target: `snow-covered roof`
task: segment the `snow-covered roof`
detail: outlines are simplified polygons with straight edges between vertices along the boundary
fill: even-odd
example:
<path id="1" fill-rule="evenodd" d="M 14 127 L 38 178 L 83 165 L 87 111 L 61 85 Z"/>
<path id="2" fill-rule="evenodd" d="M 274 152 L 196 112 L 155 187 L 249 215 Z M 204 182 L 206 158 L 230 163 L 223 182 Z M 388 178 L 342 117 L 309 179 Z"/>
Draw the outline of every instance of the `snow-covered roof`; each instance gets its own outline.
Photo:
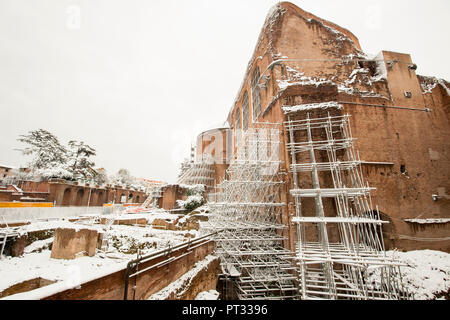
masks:
<path id="1" fill-rule="evenodd" d="M 230 127 L 228 121 L 224 121 L 226 122 L 214 123 L 202 129 L 200 134 L 206 133 L 206 132 L 214 130 L 227 129 L 231 128 Z"/>

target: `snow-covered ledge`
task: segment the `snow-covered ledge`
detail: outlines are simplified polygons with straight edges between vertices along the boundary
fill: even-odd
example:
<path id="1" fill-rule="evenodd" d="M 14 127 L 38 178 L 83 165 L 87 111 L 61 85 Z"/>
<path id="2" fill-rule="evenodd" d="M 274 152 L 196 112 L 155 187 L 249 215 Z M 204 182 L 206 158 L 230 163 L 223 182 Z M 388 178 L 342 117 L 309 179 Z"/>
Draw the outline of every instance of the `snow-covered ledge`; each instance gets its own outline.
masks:
<path id="1" fill-rule="evenodd" d="M 64 291 L 77 288 L 87 283 L 101 278 L 113 273 L 126 269 L 128 261 L 124 261 L 113 265 L 106 268 L 103 268 L 95 272 L 90 273 L 89 275 L 80 279 L 74 279 L 72 278 L 54 283 L 44 287 L 38 288 L 33 290 L 4 297 L 2 300 L 41 300 L 48 297 Z"/>
<path id="2" fill-rule="evenodd" d="M 443 224 L 448 223 L 450 222 L 450 218 L 438 218 L 434 219 L 430 218 L 432 219 L 403 219 L 405 222 L 421 224 Z"/>
<path id="3" fill-rule="evenodd" d="M 342 109 L 342 105 L 335 101 L 328 101 L 330 102 L 314 103 L 308 104 L 304 104 L 292 106 L 283 106 L 282 109 L 283 110 L 285 114 L 290 113 L 301 111 L 304 111 L 318 109 L 328 109 L 333 108 L 338 109 Z"/>

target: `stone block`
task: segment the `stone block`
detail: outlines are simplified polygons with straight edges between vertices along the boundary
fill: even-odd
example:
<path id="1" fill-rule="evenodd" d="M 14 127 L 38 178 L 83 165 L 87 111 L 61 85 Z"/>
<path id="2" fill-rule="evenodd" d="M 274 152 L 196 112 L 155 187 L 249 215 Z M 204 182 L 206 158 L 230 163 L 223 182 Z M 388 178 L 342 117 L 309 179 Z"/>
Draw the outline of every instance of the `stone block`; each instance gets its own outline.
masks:
<path id="1" fill-rule="evenodd" d="M 68 228 L 58 228 L 55 232 L 55 236 L 51 253 L 51 258 L 60 259 L 74 259 L 83 256 L 94 256 L 98 240 L 98 233 L 96 230 L 84 229 L 77 230 Z"/>

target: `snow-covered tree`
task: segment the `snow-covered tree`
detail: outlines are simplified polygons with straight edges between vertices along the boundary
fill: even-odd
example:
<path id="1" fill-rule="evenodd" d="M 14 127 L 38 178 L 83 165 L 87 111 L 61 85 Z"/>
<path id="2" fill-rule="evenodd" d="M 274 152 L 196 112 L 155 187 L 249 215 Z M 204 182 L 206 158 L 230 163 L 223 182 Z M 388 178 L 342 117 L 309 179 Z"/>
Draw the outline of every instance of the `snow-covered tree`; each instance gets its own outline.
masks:
<path id="1" fill-rule="evenodd" d="M 122 168 L 116 174 L 111 177 L 111 181 L 116 184 L 127 185 L 132 185 L 135 183 L 136 179 L 130 174 L 129 170 Z"/>
<path id="2" fill-rule="evenodd" d="M 26 135 L 20 135 L 19 141 L 28 145 L 29 146 L 23 149 L 17 149 L 25 155 L 30 155 L 34 157 L 29 164 L 29 168 L 32 170 L 47 169 L 64 166 L 67 162 L 67 149 L 58 141 L 57 137 L 48 131 L 41 129 L 31 131 Z"/>
<path id="3" fill-rule="evenodd" d="M 96 155 L 96 150 L 88 145 L 81 141 L 80 142 L 72 140 L 68 143 L 70 150 L 68 153 L 68 170 L 72 173 L 75 178 L 81 178 L 87 180 L 94 178 L 95 174 L 93 167 L 96 164 L 88 158 Z"/>
<path id="4" fill-rule="evenodd" d="M 203 205 L 204 203 L 204 199 L 203 195 L 205 191 L 205 186 L 201 184 L 197 184 L 199 185 L 180 185 L 180 187 L 186 188 L 186 195 L 188 196 L 186 200 L 178 200 L 176 201 L 179 207 L 191 211 Z"/>
<path id="5" fill-rule="evenodd" d="M 106 170 L 103 168 L 101 168 L 96 170 L 95 169 L 96 173 L 94 177 L 94 180 L 96 184 L 101 185 L 109 183 L 109 179 Z"/>
<path id="6" fill-rule="evenodd" d="M 46 181 L 53 178 L 72 180 L 74 176 L 73 175 L 70 171 L 65 168 L 67 168 L 66 166 L 61 164 L 62 165 L 57 165 L 51 168 L 44 168 L 36 169 L 32 171 L 32 176 L 36 179 L 43 181 L 42 180 Z"/>

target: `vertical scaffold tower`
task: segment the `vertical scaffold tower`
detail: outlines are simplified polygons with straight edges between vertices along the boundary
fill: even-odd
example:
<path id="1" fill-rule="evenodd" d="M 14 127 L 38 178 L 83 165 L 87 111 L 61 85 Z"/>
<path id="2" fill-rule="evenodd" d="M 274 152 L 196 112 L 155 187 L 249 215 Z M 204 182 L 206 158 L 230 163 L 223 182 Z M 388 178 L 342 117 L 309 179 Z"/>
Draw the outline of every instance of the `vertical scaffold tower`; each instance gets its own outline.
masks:
<path id="1" fill-rule="evenodd" d="M 385 222 L 380 219 L 378 209 L 373 207 L 370 195 L 371 188 L 363 182 L 360 160 L 354 149 L 354 140 L 350 132 L 349 115 L 332 116 L 323 111 L 321 117 L 311 118 L 308 110 L 325 106 L 303 105 L 300 118 L 297 113 L 285 112 L 287 117 L 285 124 L 287 134 L 286 147 L 290 155 L 293 189 L 289 190 L 295 202 L 295 217 L 291 220 L 297 224 L 296 258 L 299 269 L 299 287 L 301 299 L 402 299 L 408 297 L 401 284 L 400 264 L 386 256 L 382 234 L 382 226 Z"/>
<path id="2" fill-rule="evenodd" d="M 279 125 L 263 124 L 255 124 L 255 128 L 251 128 L 244 132 L 237 148 L 236 154 L 227 171 L 227 178 L 218 187 L 214 202 L 208 202 L 214 213 L 205 229 L 208 232 L 221 230 L 217 237 L 217 252 L 222 261 L 223 276 L 232 278 L 234 297 L 238 299 L 293 299 L 298 298 L 298 291 L 293 253 L 283 247 L 283 230 L 287 226 L 281 222 L 282 213 L 285 209 L 285 203 L 282 199 L 281 189 L 284 183 L 280 178 L 279 168 L 280 131 Z"/>

